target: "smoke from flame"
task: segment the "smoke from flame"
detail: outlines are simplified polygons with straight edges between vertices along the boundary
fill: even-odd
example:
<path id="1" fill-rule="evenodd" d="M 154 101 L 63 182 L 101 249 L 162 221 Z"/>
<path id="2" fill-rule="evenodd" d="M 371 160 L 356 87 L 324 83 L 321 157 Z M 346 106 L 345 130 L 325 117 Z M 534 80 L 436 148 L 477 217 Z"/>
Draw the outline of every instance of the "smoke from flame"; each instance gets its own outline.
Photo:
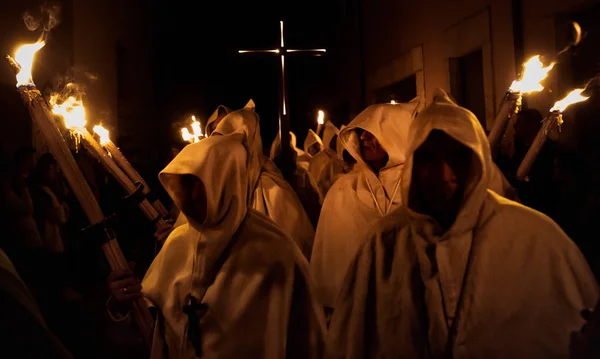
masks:
<path id="1" fill-rule="evenodd" d="M 111 142 L 109 135 L 109 131 L 106 129 L 100 124 L 93 127 L 93 131 L 99 136 L 101 145 L 104 145 L 110 142 Z"/>
<path id="2" fill-rule="evenodd" d="M 550 71 L 554 67 L 555 63 L 552 63 L 545 67 L 541 61 L 539 54 L 531 58 L 525 63 L 523 65 L 524 70 L 521 79 L 513 81 L 510 87 L 509 91 L 515 93 L 523 93 L 539 92 L 545 88 L 539 83 L 545 79 Z"/>
<path id="3" fill-rule="evenodd" d="M 23 20 L 26 26 L 29 31 L 35 31 L 42 27 L 43 27 L 44 32 L 48 32 L 58 25 L 60 21 L 60 5 L 56 4 L 45 4 L 40 7 L 38 13 L 37 11 L 35 15 L 28 11 L 23 14 Z"/>
<path id="4" fill-rule="evenodd" d="M 32 72 L 33 62 L 36 54 L 39 50 L 45 46 L 45 41 L 39 41 L 33 44 L 26 44 L 19 47 L 15 53 L 14 58 L 11 58 L 13 63 L 17 65 L 19 71 L 16 76 L 17 80 L 17 87 L 26 86 L 35 86 L 32 77 Z"/>
<path id="5" fill-rule="evenodd" d="M 588 99 L 590 97 L 582 96 L 581 93 L 586 89 L 575 89 L 568 94 L 562 99 L 556 102 L 550 111 L 552 112 L 554 111 L 565 112 L 566 108 L 573 104 L 577 103 L 582 102 Z"/>
<path id="6" fill-rule="evenodd" d="M 321 110 L 318 111 L 318 116 L 317 121 L 319 125 L 323 125 L 324 123 L 325 113 Z"/>

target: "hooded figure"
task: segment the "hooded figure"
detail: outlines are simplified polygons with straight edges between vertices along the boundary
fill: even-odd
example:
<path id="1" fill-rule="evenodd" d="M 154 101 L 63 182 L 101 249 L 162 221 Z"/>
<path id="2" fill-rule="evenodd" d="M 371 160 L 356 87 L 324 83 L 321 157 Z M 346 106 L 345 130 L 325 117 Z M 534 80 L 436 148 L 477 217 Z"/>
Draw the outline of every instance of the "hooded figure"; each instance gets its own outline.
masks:
<path id="1" fill-rule="evenodd" d="M 402 198 L 404 205 L 379 222 L 352 262 L 339 295 L 327 340 L 326 358 L 402 357 L 408 358 L 568 358 L 570 332 L 579 330 L 583 322 L 579 311 L 594 306 L 598 298 L 598 287 L 580 251 L 552 220 L 540 213 L 504 198 L 488 189 L 492 163 L 490 147 L 482 127 L 471 112 L 440 98 L 415 118 L 409 136 L 411 140 L 402 180 Z"/>
<path id="2" fill-rule="evenodd" d="M 329 190 L 324 201 L 319 221 L 310 265 L 311 273 L 316 280 L 318 297 L 326 307 L 333 308 L 336 297 L 349 264 L 366 237 L 373 223 L 401 204 L 400 181 L 408 138 L 408 130 L 419 103 L 417 99 L 409 103 L 396 105 L 386 104 L 372 105 L 359 114 L 339 135 L 341 144 L 357 162 L 352 172 L 341 176 Z M 379 170 L 373 168 L 375 162 L 379 163 Z"/>
<path id="3" fill-rule="evenodd" d="M 310 155 L 297 147 L 297 139 L 295 134 L 290 131 L 290 146 L 292 150 L 296 153 L 296 165 L 308 171 L 308 163 L 310 159 Z M 273 162 L 278 155 L 279 157 L 281 142 L 281 138 L 279 134 L 278 134 L 273 142 L 271 146 L 270 153 L 270 158 Z"/>
<path id="4" fill-rule="evenodd" d="M 336 135 L 332 140 L 332 145 L 335 140 L 335 151 L 331 151 L 327 150 L 327 156 L 329 159 L 323 166 L 319 173 L 317 181 L 321 197 L 325 198 L 327 193 L 331 187 L 339 177 L 347 173 L 351 172 L 356 161 L 349 155 L 348 151 L 344 148 L 339 136 Z M 345 126 L 343 124 L 341 130 L 344 130 Z M 330 154 L 332 157 L 329 158 Z"/>
<path id="5" fill-rule="evenodd" d="M 311 158 L 318 153 L 323 149 L 323 142 L 319 136 L 310 128 L 304 142 L 304 150 Z"/>
<path id="6" fill-rule="evenodd" d="M 255 104 L 251 99 L 243 109 L 232 112 L 221 105 L 209 119 L 207 126 L 207 137 L 214 134 L 225 135 L 236 133 L 245 133 L 248 142 L 249 160 L 248 171 L 251 178 L 251 183 L 255 183 L 253 193 L 252 208 L 272 219 L 282 230 L 286 234 L 296 242 L 308 259 L 310 255 L 314 238 L 314 230 L 310 220 L 303 208 L 302 203 L 290 185 L 284 180 L 282 175 L 273 163 L 262 154 L 262 140 L 260 135 L 259 116 L 254 112 Z M 229 113 L 217 116 L 219 109 Z M 179 224 L 186 222 L 178 219 Z"/>
<path id="7" fill-rule="evenodd" d="M 296 148 L 295 147 L 296 136 L 290 131 L 292 148 L 297 152 L 292 152 L 292 156 L 296 156 L 296 167 L 294 172 L 288 180 L 293 189 L 298 196 L 313 226 L 316 226 L 320 215 L 322 199 L 319 192 L 317 183 L 310 175 L 308 171 L 308 162 L 309 158 L 307 153 Z M 271 151 L 271 160 L 274 162 L 281 152 L 281 142 L 278 135 L 272 144 Z M 298 155 L 300 152 L 305 159 L 300 163 Z M 311 253 L 312 251 L 312 241 L 311 243 Z M 309 254 L 306 258 L 310 258 Z"/>
<path id="8" fill-rule="evenodd" d="M 325 197 L 326 192 L 321 191 L 321 187 L 319 182 L 319 178 L 323 169 L 324 169 L 331 160 L 337 157 L 336 148 L 339 131 L 329 120 L 324 126 L 323 137 L 322 150 L 318 153 L 312 156 L 312 157 L 309 161 L 309 165 L 308 169 L 311 176 L 317 183 L 322 198 Z"/>
<path id="9" fill-rule="evenodd" d="M 158 312 L 152 351 L 152 358 L 240 358 L 244 357 L 261 358 L 319 358 L 322 348 L 323 318 L 313 297 L 307 273 L 307 262 L 294 242 L 287 236 L 267 217 L 251 208 L 252 192 L 258 178 L 249 168 L 253 160 L 245 132 L 237 132 L 226 135 L 214 135 L 186 147 L 159 175 L 162 184 L 189 221 L 172 232 L 150 267 L 142 283 L 144 295 Z"/>

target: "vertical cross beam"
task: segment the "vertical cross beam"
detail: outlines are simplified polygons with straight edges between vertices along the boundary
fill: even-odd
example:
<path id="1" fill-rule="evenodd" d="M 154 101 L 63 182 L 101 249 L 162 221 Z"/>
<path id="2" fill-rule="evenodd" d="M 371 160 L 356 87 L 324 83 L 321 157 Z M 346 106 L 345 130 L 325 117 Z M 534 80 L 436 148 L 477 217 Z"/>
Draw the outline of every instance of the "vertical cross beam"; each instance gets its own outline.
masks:
<path id="1" fill-rule="evenodd" d="M 279 135 L 281 139 L 281 154 L 282 160 L 281 164 L 287 168 L 280 168 L 287 179 L 295 171 L 295 164 L 291 159 L 290 135 L 289 108 L 287 98 L 287 86 L 285 65 L 286 55 L 290 55 L 302 54 L 316 56 L 324 54 L 327 49 L 290 49 L 285 46 L 284 31 L 284 22 L 280 20 L 280 44 L 279 48 L 258 50 L 239 50 L 239 54 L 270 54 L 280 56 L 279 83 Z"/>

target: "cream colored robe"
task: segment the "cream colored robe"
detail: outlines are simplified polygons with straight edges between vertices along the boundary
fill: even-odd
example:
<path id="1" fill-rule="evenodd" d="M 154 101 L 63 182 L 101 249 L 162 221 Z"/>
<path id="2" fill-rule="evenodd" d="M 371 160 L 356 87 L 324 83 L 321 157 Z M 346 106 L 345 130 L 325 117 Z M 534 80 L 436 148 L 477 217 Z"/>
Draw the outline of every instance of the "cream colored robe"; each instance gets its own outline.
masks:
<path id="1" fill-rule="evenodd" d="M 328 120 L 324 127 L 323 133 L 322 150 L 311 158 L 309 161 L 309 172 L 313 179 L 316 181 L 321 197 L 325 197 L 327 191 L 323 192 L 319 181 L 320 176 L 323 170 L 328 164 L 337 154 L 331 147 L 331 142 L 335 136 L 339 134 L 339 130 Z M 306 140 L 305 142 L 305 148 L 306 146 Z"/>
<path id="2" fill-rule="evenodd" d="M 266 216 L 250 208 L 252 181 L 248 166 L 251 160 L 246 134 L 241 131 L 226 135 L 213 136 L 186 147 L 160 174 L 160 180 L 178 206 L 185 212 L 189 222 L 177 228 L 172 232 L 150 267 L 142 283 L 144 295 L 158 311 L 152 354 L 152 358 L 195 358 L 195 351 L 188 338 L 189 318 L 182 310 L 192 295 L 209 308 L 199 321 L 203 358 L 319 358 L 322 354 L 322 343 L 324 332 L 324 320 L 318 305 L 314 299 L 307 269 L 307 262 L 294 242 L 287 236 Z M 206 219 L 201 222 L 184 205 L 186 198 L 193 198 L 194 191 L 182 185 L 182 175 L 190 174 L 198 178 L 206 189 Z M 226 258 L 219 267 L 219 259 L 225 252 Z M 224 252 L 231 241 L 235 241 L 229 251 Z"/>
<path id="3" fill-rule="evenodd" d="M 329 190 L 323 204 L 318 224 L 310 266 L 311 273 L 316 282 L 319 298 L 326 307 L 333 307 L 337 293 L 342 283 L 347 268 L 359 247 L 364 241 L 372 224 L 401 204 L 400 189 L 400 178 L 404 161 L 404 148 L 407 143 L 408 129 L 418 105 L 418 100 L 410 103 L 397 105 L 383 104 L 371 106 L 358 115 L 339 135 L 343 147 L 358 161 L 352 172 L 341 176 Z M 368 131 L 375 136 L 390 158 L 387 164 L 377 175 L 361 157 L 359 139 L 356 133 L 357 128 Z"/>
<path id="4" fill-rule="evenodd" d="M 259 116 L 254 112 L 255 104 L 251 99 L 243 110 L 233 111 L 221 106 L 222 111 L 228 110 L 228 116 L 219 118 L 217 109 L 209 119 L 206 128 L 213 132 L 207 132 L 208 137 L 214 133 L 224 135 L 239 131 L 243 131 L 247 135 L 250 156 L 251 160 L 248 167 L 249 175 L 253 178 L 252 182 L 256 183 L 253 193 L 252 208 L 272 219 L 283 231 L 287 235 L 295 241 L 308 259 L 310 255 L 314 239 L 314 228 L 298 197 L 290 185 L 283 177 L 281 173 L 273 163 L 262 154 L 262 140 L 260 134 Z M 185 218 L 182 214 L 177 221 L 176 226 L 186 223 Z"/>
<path id="5" fill-rule="evenodd" d="M 552 220 L 540 213 L 499 196 L 488 188 L 492 163 L 489 145 L 485 133 L 472 113 L 451 103 L 442 101 L 430 106 L 415 119 L 409 136 L 412 140 L 403 176 L 402 195 L 405 206 L 395 211 L 380 222 L 360 249 L 349 269 L 334 312 L 327 340 L 326 358 L 523 358 L 568 358 L 570 332 L 579 330 L 583 323 L 579 310 L 593 306 L 598 298 L 598 287 L 585 260 L 576 246 Z M 433 129 L 441 130 L 474 151 L 473 169 L 460 212 L 454 224 L 445 234 L 439 234 L 434 219 L 408 209 L 412 169 L 412 154 L 425 140 Z"/>

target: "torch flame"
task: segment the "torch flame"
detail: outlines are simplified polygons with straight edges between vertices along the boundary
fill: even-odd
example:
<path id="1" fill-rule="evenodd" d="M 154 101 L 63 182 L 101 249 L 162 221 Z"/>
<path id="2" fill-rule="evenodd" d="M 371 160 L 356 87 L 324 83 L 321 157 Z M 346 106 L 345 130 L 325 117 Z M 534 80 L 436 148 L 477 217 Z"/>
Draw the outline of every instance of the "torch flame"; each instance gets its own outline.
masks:
<path id="1" fill-rule="evenodd" d="M 524 70 L 520 81 L 514 80 L 509 89 L 509 91 L 513 93 L 524 93 L 539 92 L 545 88 L 539 83 L 545 79 L 550 71 L 554 67 L 555 63 L 552 63 L 545 68 L 538 55 L 531 57 L 526 63 L 523 64 Z"/>
<path id="2" fill-rule="evenodd" d="M 85 110 L 81 99 L 79 100 L 72 96 L 68 97 L 64 102 L 58 104 L 58 95 L 53 95 L 49 101 L 52 107 L 52 112 L 57 115 L 61 116 L 64 120 L 66 127 L 73 132 L 78 133 L 83 131 L 86 125 Z"/>
<path id="3" fill-rule="evenodd" d="M 100 140 L 100 144 L 104 146 L 105 145 L 111 142 L 110 138 L 109 137 L 109 131 L 106 129 L 101 125 L 98 125 L 94 126 L 93 131 L 99 136 Z"/>
<path id="4" fill-rule="evenodd" d="M 318 112 L 318 116 L 317 121 L 319 125 L 323 125 L 324 124 L 324 120 L 325 116 L 324 111 L 320 110 Z"/>
<path id="5" fill-rule="evenodd" d="M 45 41 L 39 41 L 33 44 L 26 44 L 20 47 L 15 53 L 14 58 L 14 62 L 20 67 L 17 76 L 16 74 L 17 82 L 17 87 L 26 86 L 35 86 L 32 77 L 32 72 L 33 62 L 35 55 L 39 50 L 45 46 Z"/>
<path id="6" fill-rule="evenodd" d="M 390 104 L 394 105 L 397 104 L 395 100 L 391 100 Z"/>
<path id="7" fill-rule="evenodd" d="M 193 114 L 191 117 L 192 121 L 191 125 L 192 131 L 192 133 L 189 132 L 188 128 L 185 127 L 181 128 L 182 139 L 187 142 L 191 143 L 195 143 L 200 141 L 204 136 L 204 135 L 201 128 L 200 122 L 197 121 L 195 116 Z"/>
<path id="8" fill-rule="evenodd" d="M 195 138 L 189 131 L 188 129 L 184 127 L 185 128 L 181 128 L 182 139 L 187 142 L 192 143 L 194 142 L 194 138 Z"/>
<path id="9" fill-rule="evenodd" d="M 200 138 L 204 136 L 200 125 L 200 122 L 197 121 L 195 116 L 193 114 L 192 117 L 192 123 L 191 125 L 194 137 L 196 137 L 199 142 Z"/>
<path id="10" fill-rule="evenodd" d="M 573 104 L 581 102 L 586 100 L 590 97 L 582 96 L 581 93 L 586 89 L 575 89 L 568 94 L 562 99 L 556 102 L 550 111 L 552 112 L 557 111 L 561 113 L 565 111 L 567 107 Z"/>

